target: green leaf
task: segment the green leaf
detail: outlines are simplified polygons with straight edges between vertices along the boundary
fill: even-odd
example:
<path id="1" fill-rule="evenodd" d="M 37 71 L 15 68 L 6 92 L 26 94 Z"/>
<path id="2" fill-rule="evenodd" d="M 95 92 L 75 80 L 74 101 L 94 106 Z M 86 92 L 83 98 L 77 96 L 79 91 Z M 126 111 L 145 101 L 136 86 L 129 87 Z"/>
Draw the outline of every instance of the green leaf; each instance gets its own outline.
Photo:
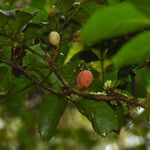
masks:
<path id="1" fill-rule="evenodd" d="M 149 85 L 150 77 L 149 79 L 150 75 L 150 69 L 147 67 L 142 68 L 144 69 L 138 69 L 136 72 L 136 80 L 138 81 L 137 92 L 139 97 L 145 97 L 145 94 L 146 96 L 148 92 L 149 94 Z"/>
<path id="2" fill-rule="evenodd" d="M 108 4 L 111 5 L 117 4 L 120 3 L 120 0 L 108 0 Z"/>
<path id="3" fill-rule="evenodd" d="M 80 62 L 77 58 L 77 61 L 76 59 L 74 60 L 69 62 L 65 65 L 59 67 L 61 72 L 62 73 L 64 77 L 67 81 L 68 82 L 72 85 L 70 86 L 75 86 L 76 84 L 76 78 L 78 74 L 79 73 L 81 68 L 79 66 Z"/>
<path id="4" fill-rule="evenodd" d="M 0 36 L 0 40 L 1 40 L 0 44 L 0 48 L 6 46 L 11 45 L 11 43 L 10 39 L 6 38 L 7 37 Z"/>
<path id="5" fill-rule="evenodd" d="M 119 108 L 121 106 L 116 106 L 116 108 L 115 110 L 113 109 L 107 104 L 103 102 L 96 102 L 96 101 L 81 99 L 83 100 L 78 101 L 76 105 L 79 111 L 88 118 L 89 121 L 91 122 L 94 129 L 97 133 L 101 135 L 105 135 L 113 131 L 119 131 L 120 127 L 122 124 L 122 122 L 123 110 Z"/>
<path id="6" fill-rule="evenodd" d="M 57 2 L 59 3 L 55 6 L 59 6 L 58 7 L 61 11 L 64 16 L 72 7 L 75 0 L 68 0 L 70 1 L 66 0 L 62 0 Z"/>
<path id="7" fill-rule="evenodd" d="M 4 27 L 9 21 L 10 19 L 14 17 L 14 13 L 11 11 L 5 11 L 0 9 L 0 27 Z"/>
<path id="8" fill-rule="evenodd" d="M 4 64 L 1 64 L 0 67 L 1 74 L 0 75 L 0 91 L 4 91 L 5 94 L 2 96 L 0 96 L 0 104 L 1 104 L 5 105 L 10 112 L 14 115 L 21 116 L 26 113 L 25 110 L 23 112 L 24 104 L 24 103 L 27 97 L 27 93 L 30 87 L 26 88 L 29 83 L 27 78 L 24 76 L 19 77 L 15 77 L 11 72 L 11 68 Z"/>
<path id="9" fill-rule="evenodd" d="M 39 8 L 31 7 L 26 7 L 22 9 L 22 10 L 31 14 L 34 12 L 37 12 L 36 17 L 35 15 L 33 19 L 32 17 L 32 23 L 37 23 L 35 24 L 40 23 L 43 21 L 43 23 L 46 19 L 47 21 L 48 14 L 49 13 L 44 11 L 37 9 Z"/>
<path id="10" fill-rule="evenodd" d="M 139 115 L 134 118 L 134 122 L 135 126 L 133 130 L 141 136 L 143 136 L 147 135 L 147 133 L 149 130 L 149 122 L 150 110 L 148 109 L 145 110 Z"/>
<path id="11" fill-rule="evenodd" d="M 65 59 L 64 64 L 64 65 L 69 62 L 74 55 L 82 51 L 83 49 L 83 44 L 79 43 L 81 44 L 74 44 L 70 49 Z"/>
<path id="12" fill-rule="evenodd" d="M 95 43 L 102 40 L 113 37 L 122 35 L 132 31 L 135 31 L 142 28 L 150 25 L 150 21 L 149 18 L 148 18 L 138 11 L 136 9 L 134 6 L 128 3 L 123 3 L 116 5 L 107 7 L 99 10 L 92 15 L 89 19 L 85 25 L 82 29 L 81 36 L 84 42 L 89 43 Z"/>
<path id="13" fill-rule="evenodd" d="M 11 113 L 13 115 L 25 117 L 26 116 L 24 116 L 27 112 L 24 107 L 24 106 L 27 96 L 28 89 L 22 90 L 17 87 L 16 86 L 14 90 L 13 87 L 11 87 L 8 92 L 7 95 L 4 96 L 2 100 L 1 98 L 1 102 L 0 104 L 5 105 L 6 108 L 7 106 L 7 108 Z M 27 118 L 23 118 L 24 120 Z M 16 93 L 18 94 L 15 94 Z"/>
<path id="14" fill-rule="evenodd" d="M 5 10 L 11 10 L 12 8 L 13 7 L 8 4 L 10 3 L 0 3 L 0 9 Z"/>
<path id="15" fill-rule="evenodd" d="M 78 11 L 73 15 L 72 19 L 79 23 L 81 25 L 85 23 L 89 17 L 91 15 L 97 10 L 102 8 L 103 6 L 104 5 L 99 5 L 98 3 L 91 1 L 83 1 L 85 2 L 81 2 L 80 6 L 78 7 L 80 7 Z"/>
<path id="16" fill-rule="evenodd" d="M 41 58 L 35 54 L 29 51 L 27 51 L 27 53 L 23 60 L 23 64 L 26 65 L 32 64 L 33 66 L 44 65 L 45 63 L 45 61 Z M 36 44 L 36 45 L 30 47 L 32 50 L 41 55 L 43 55 L 43 52 L 40 46 L 40 44 Z"/>
<path id="17" fill-rule="evenodd" d="M 10 21 L 8 27 L 8 31 L 11 35 L 12 37 L 13 33 L 15 34 L 22 29 L 25 25 L 29 23 L 33 17 L 37 14 L 37 11 L 33 11 L 32 13 L 30 13 L 19 9 L 15 11 L 15 19 Z"/>
<path id="18" fill-rule="evenodd" d="M 52 95 L 46 95 L 43 100 L 43 102 L 40 107 L 38 113 L 38 129 L 41 136 L 43 140 L 48 141 L 51 139 L 55 132 L 57 128 L 57 126 L 62 115 L 67 105 L 67 102 L 61 97 L 56 96 Z"/>
<path id="19" fill-rule="evenodd" d="M 54 73 L 51 73 L 50 77 L 49 77 L 51 85 L 52 88 L 56 90 L 61 90 L 63 86 L 59 79 L 57 77 Z"/>
<path id="20" fill-rule="evenodd" d="M 9 65 L 8 67 L 7 65 L 2 63 L 1 65 L 0 63 L 0 73 L 1 71 L 0 76 L 0 89 L 4 89 L 3 90 L 7 89 L 7 88 L 9 85 L 10 81 L 12 77 L 13 76 L 8 74 L 12 73 L 10 71 Z"/>
<path id="21" fill-rule="evenodd" d="M 35 0 L 31 0 L 31 6 L 39 9 L 43 11 L 46 11 L 46 8 L 45 10 L 46 6 L 47 0 L 41 0 L 39 1 Z"/>
<path id="22" fill-rule="evenodd" d="M 138 9 L 150 17 L 150 8 L 149 10 L 150 6 L 150 1 L 148 0 L 130 0 L 130 2 L 134 4 Z"/>
<path id="23" fill-rule="evenodd" d="M 115 66 L 119 68 L 123 66 L 132 64 L 137 63 L 138 63 L 149 58 L 150 56 L 150 32 L 145 32 L 147 33 L 144 33 L 140 35 L 139 35 L 124 45 L 119 51 L 113 58 L 113 62 Z"/>
<path id="24" fill-rule="evenodd" d="M 5 64 L 0 64 L 0 88 L 3 88 L 4 90 L 8 90 L 12 88 L 13 86 L 13 90 L 17 89 L 21 89 L 22 88 L 29 82 L 26 81 L 28 81 L 26 77 L 24 76 L 19 77 L 15 77 L 12 73 L 12 67 L 9 66 Z"/>
<path id="25" fill-rule="evenodd" d="M 43 32 L 44 28 L 43 30 L 42 25 L 36 24 L 29 24 L 24 32 L 24 38 L 25 40 L 29 40 L 37 38 L 41 36 Z"/>
<path id="26" fill-rule="evenodd" d="M 30 119 L 31 122 L 25 124 L 24 122 L 18 131 L 18 133 L 17 137 L 18 137 L 20 142 L 28 148 L 28 150 L 34 150 L 36 146 L 36 142 L 33 137 L 34 136 L 29 136 L 28 132 L 29 133 L 30 132 L 30 128 L 33 128 L 33 118 L 30 118 L 31 120 Z M 30 113 L 30 117 L 32 116 Z"/>

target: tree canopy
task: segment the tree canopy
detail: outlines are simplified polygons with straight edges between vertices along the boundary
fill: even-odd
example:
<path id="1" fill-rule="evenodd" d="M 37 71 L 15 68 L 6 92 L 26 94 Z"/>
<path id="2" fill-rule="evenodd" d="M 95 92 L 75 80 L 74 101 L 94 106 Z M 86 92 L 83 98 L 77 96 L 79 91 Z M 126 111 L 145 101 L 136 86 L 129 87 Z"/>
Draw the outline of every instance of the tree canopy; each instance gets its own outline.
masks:
<path id="1" fill-rule="evenodd" d="M 150 25 L 150 0 L 83 0 L 31 0 L 3 0 L 0 4 L 0 110 L 1 114 L 0 117 L 7 125 L 13 120 L 19 121 L 19 125 L 16 137 L 14 137 L 12 132 L 12 137 L 17 139 L 18 143 L 17 149 L 37 149 L 37 143 L 43 141 L 52 148 L 57 142 L 57 138 L 71 137 L 86 145 L 89 149 L 98 141 L 91 138 L 90 132 L 87 128 L 91 125 L 92 134 L 99 135 L 99 137 L 106 137 L 112 140 L 122 137 L 126 130 L 135 136 L 142 138 L 143 142 L 132 148 L 144 150 L 150 146 L 147 142 L 150 140 L 148 136 L 150 131 L 149 124 L 150 105 L 149 101 L 150 95 L 150 33 L 149 29 Z M 71 118 L 75 117 L 71 110 L 78 110 L 78 114 L 84 117 L 81 127 L 70 131 L 61 129 L 61 126 L 65 126 L 66 121 L 63 117 L 65 112 L 72 114 Z M 2 126 L 0 136 L 0 149 L 11 149 L 6 143 L 10 140 L 6 128 Z M 88 72 L 79 75 L 84 69 Z"/>

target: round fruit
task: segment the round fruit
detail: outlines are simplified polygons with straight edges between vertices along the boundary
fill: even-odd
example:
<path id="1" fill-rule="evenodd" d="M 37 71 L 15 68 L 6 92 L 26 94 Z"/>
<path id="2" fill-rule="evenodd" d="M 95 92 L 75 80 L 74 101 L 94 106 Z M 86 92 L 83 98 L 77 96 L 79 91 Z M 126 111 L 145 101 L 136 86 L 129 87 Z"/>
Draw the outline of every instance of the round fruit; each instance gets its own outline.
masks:
<path id="1" fill-rule="evenodd" d="M 53 45 L 59 47 L 60 41 L 60 35 L 55 31 L 53 31 L 49 33 L 49 42 Z"/>
<path id="2" fill-rule="evenodd" d="M 93 75 L 91 71 L 87 70 L 84 70 L 80 72 L 77 77 L 77 86 L 79 90 L 83 90 L 91 85 L 91 84 L 93 80 Z"/>

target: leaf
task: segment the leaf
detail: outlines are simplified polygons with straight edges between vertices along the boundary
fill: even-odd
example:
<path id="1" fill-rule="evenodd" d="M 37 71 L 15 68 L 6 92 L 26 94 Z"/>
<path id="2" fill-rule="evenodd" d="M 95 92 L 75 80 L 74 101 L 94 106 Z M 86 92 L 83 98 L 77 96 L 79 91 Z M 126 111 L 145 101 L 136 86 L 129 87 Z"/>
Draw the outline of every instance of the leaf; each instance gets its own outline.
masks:
<path id="1" fill-rule="evenodd" d="M 92 61 L 94 62 L 90 62 L 90 64 L 92 67 L 93 68 L 100 73 L 102 73 L 102 65 L 100 61 Z M 110 64 L 110 61 L 108 60 L 104 60 L 103 64 L 104 66 L 103 67 L 105 68 L 103 68 L 105 71 Z"/>
<path id="2" fill-rule="evenodd" d="M 5 10 L 11 10 L 12 8 L 13 7 L 8 4 L 10 3 L 0 3 L 0 9 L 7 11 Z"/>
<path id="3" fill-rule="evenodd" d="M 78 74 L 80 71 L 79 63 L 80 64 L 82 63 L 78 60 L 74 60 L 69 62 L 65 65 L 61 66 L 60 65 L 60 70 L 64 77 L 67 81 L 68 82 L 69 82 L 71 86 L 75 86 L 76 84 L 76 78 Z"/>
<path id="4" fill-rule="evenodd" d="M 54 73 L 51 73 L 49 79 L 50 79 L 51 87 L 56 90 L 61 90 L 63 86 L 59 79 L 57 77 Z"/>
<path id="5" fill-rule="evenodd" d="M 62 115 L 67 105 L 67 102 L 61 97 L 56 96 L 52 95 L 46 95 L 43 100 L 43 102 L 40 107 L 38 113 L 38 129 L 41 136 L 43 140 L 48 141 L 51 139 L 55 132 L 57 128 L 57 126 Z"/>
<path id="6" fill-rule="evenodd" d="M 130 0 L 130 2 L 134 4 L 138 9 L 150 17 L 150 8 L 149 10 L 150 6 L 150 1 L 148 0 L 141 0 L 143 1 L 139 0 Z"/>
<path id="7" fill-rule="evenodd" d="M 1 40 L 0 44 L 0 48 L 6 46 L 11 45 L 11 43 L 10 39 L 6 38 L 7 37 L 0 36 L 0 40 Z"/>
<path id="8" fill-rule="evenodd" d="M 68 0 L 70 1 L 66 0 L 61 0 L 61 2 L 60 0 L 56 6 L 58 6 L 58 7 L 61 11 L 64 16 L 72 7 L 74 2 L 74 0 Z"/>
<path id="9" fill-rule="evenodd" d="M 142 110 L 139 115 L 134 118 L 134 122 L 135 126 L 134 131 L 136 131 L 136 134 L 138 131 L 138 135 L 139 133 L 142 137 L 143 136 L 147 135 L 147 133 L 149 130 L 149 122 L 150 110 L 148 109 L 144 110 Z"/>
<path id="10" fill-rule="evenodd" d="M 81 44 L 74 44 L 69 51 L 65 59 L 64 64 L 64 65 L 69 62 L 74 55 L 82 51 L 83 49 L 83 44 L 79 43 Z"/>
<path id="11" fill-rule="evenodd" d="M 24 104 L 26 100 L 27 96 L 28 89 L 22 90 L 17 87 L 16 86 L 14 90 L 12 86 L 7 93 L 7 95 L 5 95 L 5 98 L 4 96 L 2 100 L 1 98 L 1 102 L 0 104 L 5 105 L 6 108 L 7 106 L 7 108 L 11 113 L 12 115 L 21 116 L 22 116 L 24 120 L 26 119 L 24 115 L 27 113 L 28 113 L 24 108 Z M 16 93 L 18 94 L 15 94 Z"/>
<path id="12" fill-rule="evenodd" d="M 41 36 L 44 30 L 43 31 L 42 25 L 36 24 L 29 24 L 24 32 L 24 38 L 25 40 L 29 40 L 37 38 Z"/>
<path id="13" fill-rule="evenodd" d="M 30 115 L 30 122 L 28 123 L 29 122 L 25 123 L 23 121 L 23 123 L 19 129 L 18 132 L 17 137 L 18 137 L 20 142 L 28 148 L 28 150 L 34 150 L 36 146 L 36 142 L 33 137 L 34 136 L 30 136 L 28 133 L 30 132 L 30 128 L 33 128 L 33 118 L 31 118 L 31 116 L 33 115 L 29 114 Z"/>
<path id="14" fill-rule="evenodd" d="M 35 54 L 29 51 L 27 51 L 27 53 L 23 60 L 23 63 L 25 66 L 31 64 L 31 62 L 34 67 L 34 65 L 37 66 L 39 65 L 42 64 L 40 65 L 45 64 L 45 61 L 41 58 Z M 40 46 L 40 44 L 37 44 L 30 47 L 33 51 L 34 51 L 40 55 L 43 55 L 43 52 Z"/>
<path id="15" fill-rule="evenodd" d="M 92 43 L 92 44 L 105 39 L 110 38 L 124 34 L 129 33 L 127 32 L 135 31 L 142 28 L 150 25 L 150 21 L 149 18 L 148 18 L 141 13 L 136 10 L 134 6 L 128 3 L 122 3 L 120 4 L 106 7 L 95 12 L 89 19 L 85 25 L 82 29 L 81 36 L 84 42 L 87 43 Z"/>
<path id="16" fill-rule="evenodd" d="M 80 6 L 78 7 L 80 7 L 78 11 L 73 15 L 72 19 L 79 23 L 81 25 L 85 23 L 89 17 L 91 15 L 97 10 L 103 7 L 103 5 L 99 5 L 98 3 L 91 1 L 83 1 L 85 2 L 81 2 Z"/>
<path id="17" fill-rule="evenodd" d="M 149 58 L 150 56 L 150 32 L 146 32 L 144 33 L 139 35 L 124 45 L 119 51 L 113 58 L 113 62 L 116 67 L 119 68 L 123 66 L 132 64 L 137 63 L 138 63 Z"/>
<path id="18" fill-rule="evenodd" d="M 43 23 L 46 19 L 47 21 L 48 14 L 49 13 L 44 11 L 37 9 L 39 8 L 31 7 L 26 7 L 22 9 L 22 10 L 31 14 L 34 12 L 38 12 L 37 13 L 32 19 L 32 23 L 34 23 L 38 24 L 39 23 L 40 24 L 43 20 Z"/>
<path id="19" fill-rule="evenodd" d="M 17 10 L 15 14 L 15 22 L 18 28 L 21 27 L 26 24 L 29 23 L 30 20 L 37 14 L 37 10 L 30 13 L 25 11 L 19 10 Z"/>
<path id="20" fill-rule="evenodd" d="M 26 81 L 28 81 L 26 77 L 24 76 L 19 77 L 15 77 L 12 73 L 12 67 L 9 66 L 5 64 L 0 64 L 0 87 L 1 87 L 6 90 L 11 89 L 13 86 L 13 90 L 18 89 L 16 88 L 20 89 L 24 87 L 28 82 Z"/>
<path id="21" fill-rule="evenodd" d="M 108 4 L 111 5 L 117 4 L 120 3 L 120 0 L 108 0 Z"/>
<path id="22" fill-rule="evenodd" d="M 137 92 L 139 97 L 145 97 L 145 94 L 146 96 L 148 92 L 149 94 L 149 85 L 150 77 L 149 79 L 150 75 L 150 69 L 147 67 L 142 68 L 144 69 L 140 69 L 136 71 L 136 80 L 138 81 Z"/>
<path id="23" fill-rule="evenodd" d="M 14 17 L 14 13 L 11 11 L 5 11 L 0 9 L 0 27 L 4 27 L 9 21 L 10 19 Z"/>
<path id="24" fill-rule="evenodd" d="M 46 6 L 47 0 L 41 0 L 39 1 L 35 0 L 31 0 L 31 6 L 39 9 L 45 12 L 46 12 L 46 8 L 45 10 Z"/>
<path id="25" fill-rule="evenodd" d="M 2 96 L 0 96 L 0 104 L 4 105 L 9 111 L 13 115 L 21 116 L 26 113 L 24 109 L 23 111 L 24 103 L 27 97 L 27 93 L 30 87 L 26 88 L 29 83 L 27 78 L 25 76 L 17 77 L 13 76 L 11 72 L 11 67 L 8 66 L 4 64 L 1 64 L 0 67 L 0 91 L 4 91 L 5 94 Z"/>
<path id="26" fill-rule="evenodd" d="M 105 135 L 113 131 L 119 131 L 121 125 L 123 120 L 121 119 L 123 115 L 123 110 L 119 108 L 121 106 L 115 106 L 117 107 L 116 110 L 112 109 L 109 105 L 103 102 L 98 102 L 90 100 L 85 100 L 83 99 L 78 102 L 77 103 L 76 105 L 79 111 L 88 118 L 89 121 L 91 122 L 94 129 L 99 135 Z"/>
<path id="27" fill-rule="evenodd" d="M 8 31 L 11 35 L 12 37 L 13 33 L 15 34 L 22 29 L 24 29 L 25 25 L 29 23 L 33 17 L 37 14 L 37 11 L 33 11 L 32 13 L 30 13 L 19 9 L 15 11 L 15 19 L 10 21 L 8 27 Z"/>

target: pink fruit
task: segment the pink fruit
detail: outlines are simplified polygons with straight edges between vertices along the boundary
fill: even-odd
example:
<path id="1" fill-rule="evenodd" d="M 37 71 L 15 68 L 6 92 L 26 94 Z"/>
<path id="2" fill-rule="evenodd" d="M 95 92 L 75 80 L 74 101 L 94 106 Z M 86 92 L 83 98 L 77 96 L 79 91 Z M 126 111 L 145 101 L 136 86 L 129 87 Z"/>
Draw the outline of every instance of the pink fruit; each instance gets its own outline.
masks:
<path id="1" fill-rule="evenodd" d="M 80 72 L 77 77 L 77 86 L 79 90 L 83 90 L 91 85 L 91 84 L 93 80 L 93 75 L 91 71 L 87 70 L 84 70 Z"/>

